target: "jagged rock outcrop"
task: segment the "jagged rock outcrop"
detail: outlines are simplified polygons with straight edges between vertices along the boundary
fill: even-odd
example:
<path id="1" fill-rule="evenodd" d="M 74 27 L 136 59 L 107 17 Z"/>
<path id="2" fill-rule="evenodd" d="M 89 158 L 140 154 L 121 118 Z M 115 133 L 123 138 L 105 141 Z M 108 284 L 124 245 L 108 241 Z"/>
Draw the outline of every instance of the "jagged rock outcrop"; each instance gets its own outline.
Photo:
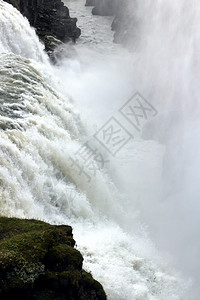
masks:
<path id="1" fill-rule="evenodd" d="M 0 217 L 0 299 L 3 300 L 106 300 L 106 296 L 100 283 L 93 279 L 93 277 L 82 269 L 83 258 L 80 252 L 74 248 L 75 243 L 72 233 L 72 228 L 69 226 L 56 226 L 35 220 L 24 220 L 12 218 L 8 218 Z"/>
<path id="2" fill-rule="evenodd" d="M 36 28 L 36 31 L 40 38 L 44 41 L 47 51 L 51 52 L 55 47 L 56 43 L 65 42 L 71 40 L 75 41 L 80 35 L 82 31 L 76 26 L 77 18 L 71 18 L 69 14 L 69 9 L 65 6 L 61 0 L 6 0 L 5 1 L 11 4 L 15 7 L 26 17 L 27 17 L 31 25 Z"/>

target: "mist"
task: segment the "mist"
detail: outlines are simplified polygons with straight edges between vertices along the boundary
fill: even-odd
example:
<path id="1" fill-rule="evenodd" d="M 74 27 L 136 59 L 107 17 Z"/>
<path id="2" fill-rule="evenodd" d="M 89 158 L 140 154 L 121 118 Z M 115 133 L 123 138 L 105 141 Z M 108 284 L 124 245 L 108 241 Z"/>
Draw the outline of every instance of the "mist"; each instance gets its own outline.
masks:
<path id="1" fill-rule="evenodd" d="M 94 130 L 103 124 L 110 116 L 114 115 L 134 134 L 134 141 L 122 150 L 117 157 L 112 160 L 109 167 L 115 182 L 120 191 L 126 195 L 123 205 L 126 211 L 132 212 L 120 220 L 124 227 L 130 232 L 135 230 L 135 225 L 138 220 L 147 227 L 148 232 L 155 244 L 170 261 L 173 266 L 182 273 L 186 280 L 192 279 L 192 287 L 184 299 L 199 299 L 199 264 L 198 255 L 200 249 L 199 234 L 199 215 L 200 207 L 198 199 L 200 194 L 199 182 L 200 172 L 199 105 L 199 74 L 199 32 L 200 8 L 197 1 L 145 1 L 130 1 L 127 16 L 130 20 L 120 32 L 127 31 L 128 26 L 129 37 L 126 41 L 126 48 L 120 48 L 121 56 L 104 56 L 81 46 L 77 56 L 81 58 L 78 63 L 79 72 L 75 71 L 69 87 L 80 105 L 84 103 L 89 108 L 90 114 L 96 122 L 93 126 Z M 157 117 L 144 124 L 141 134 L 136 133 L 131 126 L 117 115 L 117 111 L 135 91 L 141 93 L 158 111 Z M 78 82 L 80 87 L 79 92 L 74 88 Z M 83 109 L 84 115 L 88 115 L 88 110 Z M 91 123 L 86 116 L 86 123 Z"/>
<path id="2" fill-rule="evenodd" d="M 160 200 L 149 216 L 145 211 L 145 217 L 151 233 L 164 251 L 168 249 L 174 258 L 174 262 L 186 276 L 192 276 L 197 290 L 192 297 L 197 299 L 199 292 L 199 271 L 198 254 L 200 249 L 199 236 L 199 211 L 200 207 L 198 199 L 200 193 L 198 180 L 200 176 L 199 141 L 199 36 L 199 25 L 200 13 L 197 1 L 154 1 L 138 1 L 132 9 L 134 18 L 134 7 L 140 34 L 136 44 L 136 66 L 134 74 L 134 79 L 137 86 L 149 99 L 153 98 L 159 114 L 156 120 L 143 129 L 143 138 L 157 141 L 165 147 L 165 151 L 163 159 L 162 180 L 162 192 Z M 134 43 L 134 37 L 130 41 L 132 46 Z"/>
<path id="3" fill-rule="evenodd" d="M 56 49 L 54 65 L 49 60 L 35 32 L 20 13 L 10 5 L 1 0 L 2 28 L 6 28 L 1 43 L 2 99 L 6 99 L 1 112 L 1 167 L 1 214 L 8 217 L 31 218 L 43 220 L 52 224 L 67 224 L 73 226 L 73 235 L 84 258 L 84 269 L 92 274 L 103 286 L 109 300 L 199 300 L 199 268 L 198 255 L 200 248 L 198 237 L 199 233 L 199 157 L 199 31 L 200 9 L 197 1 L 143 0 L 131 2 L 120 2 L 120 8 L 109 16 L 91 15 L 92 7 L 85 7 L 83 0 L 65 0 L 71 16 L 77 18 L 82 34 L 75 44 L 70 43 Z M 105 141 L 100 139 L 108 124 L 115 125 L 117 134 L 121 129 L 123 135 L 120 140 L 118 135 Z M 88 141 L 93 151 L 89 162 L 77 156 Z M 97 152 L 103 159 L 99 168 L 96 157 Z M 30 37 L 32 50 L 26 41 Z M 130 114 L 129 108 L 136 110 Z M 95 171 L 89 167 L 96 165 Z"/>

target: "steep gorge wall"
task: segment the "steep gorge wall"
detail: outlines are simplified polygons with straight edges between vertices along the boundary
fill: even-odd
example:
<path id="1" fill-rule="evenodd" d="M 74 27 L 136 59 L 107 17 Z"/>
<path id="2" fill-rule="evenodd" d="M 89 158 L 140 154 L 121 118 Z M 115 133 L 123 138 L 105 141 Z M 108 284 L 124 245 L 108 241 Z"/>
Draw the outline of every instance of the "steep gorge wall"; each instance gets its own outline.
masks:
<path id="1" fill-rule="evenodd" d="M 133 11 L 134 3 L 130 3 L 132 4 L 130 6 L 128 0 L 120 0 L 122 1 L 118 2 L 117 8 L 114 15 L 115 16 L 112 25 L 112 30 L 115 31 L 114 38 L 114 42 L 124 44 L 122 45 L 127 46 L 131 45 L 130 41 L 131 41 L 136 38 L 137 34 L 137 22 L 136 17 L 133 17 Z"/>
<path id="2" fill-rule="evenodd" d="M 126 45 L 128 44 L 129 38 L 134 32 L 134 31 L 136 27 L 135 20 L 132 18 L 128 0 L 86 0 L 86 6 L 95 6 L 92 10 L 92 14 L 96 15 L 107 16 L 113 16 L 114 18 L 112 25 L 112 30 L 115 31 L 114 38 L 114 42 L 119 43 Z"/>
<path id="3" fill-rule="evenodd" d="M 120 3 L 120 1 L 118 0 L 95 0 L 95 5 L 92 11 L 93 14 L 96 15 L 102 15 L 106 16 L 115 15 L 117 11 L 118 7 Z"/>

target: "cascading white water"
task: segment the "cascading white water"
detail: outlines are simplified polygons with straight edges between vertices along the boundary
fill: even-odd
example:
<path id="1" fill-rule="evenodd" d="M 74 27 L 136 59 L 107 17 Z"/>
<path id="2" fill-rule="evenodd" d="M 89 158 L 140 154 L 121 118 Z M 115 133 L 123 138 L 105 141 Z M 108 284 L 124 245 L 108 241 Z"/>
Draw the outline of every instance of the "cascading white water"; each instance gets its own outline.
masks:
<path id="1" fill-rule="evenodd" d="M 44 47 L 40 43 L 35 33 L 34 29 L 30 27 L 28 20 L 22 17 L 20 13 L 16 9 L 15 11 L 10 9 L 10 5 L 2 0 L 0 2 L 0 20 L 1 24 L 0 29 L 1 38 L 0 45 L 0 52 L 6 52 L 10 53 L 11 52 L 17 55 L 20 55 L 26 58 L 31 58 L 35 60 L 43 61 L 47 61 L 47 57 L 45 55 L 43 51 Z M 9 21 L 13 18 L 13 22 Z M 36 37 L 33 39 L 32 37 Z"/>
<path id="2" fill-rule="evenodd" d="M 163 251 L 170 251 L 174 257 L 175 263 L 187 276 L 193 277 L 194 285 L 189 295 L 185 295 L 185 299 L 199 299 L 199 266 L 198 262 L 199 244 L 199 208 L 198 200 L 200 191 L 198 182 L 200 166 L 199 153 L 199 119 L 200 103 L 199 99 L 200 91 L 199 85 L 200 67 L 199 44 L 200 36 L 199 32 L 200 8 L 198 1 L 189 1 L 138 0 L 130 1 L 129 14 L 135 19 L 133 31 L 130 35 L 130 53 L 122 53 L 115 59 L 111 60 L 104 55 L 104 66 L 96 60 L 78 82 L 82 86 L 81 80 L 89 81 L 79 93 L 74 89 L 70 87 L 82 103 L 81 94 L 86 94 L 84 102 L 88 103 L 94 116 L 98 120 L 101 113 L 101 120 L 106 115 L 105 120 L 122 106 L 131 94 L 132 90 L 141 92 L 158 110 L 158 116 L 144 126 L 141 140 L 135 139 L 134 145 L 129 145 L 129 149 L 121 155 L 122 159 L 119 163 L 119 175 L 115 167 L 114 178 L 118 186 L 130 195 L 126 210 L 134 211 L 139 208 L 140 216 L 143 221 L 149 225 L 149 231 Z M 98 87 L 101 95 L 93 94 Z M 130 231 L 132 220 L 127 222 Z M 85 60 L 84 53 L 78 52 Z M 76 85 L 73 77 L 72 84 Z M 121 63 L 117 60 L 120 56 Z M 86 93 L 90 86 L 90 92 Z M 84 17 L 81 23 L 85 22 Z M 99 88 L 102 84 L 104 88 Z"/>
<path id="3" fill-rule="evenodd" d="M 5 28 L 1 35 L 0 74 L 0 101 L 1 105 L 0 130 L 0 211 L 2 215 L 41 219 L 52 223 L 72 225 L 77 244 L 85 259 L 84 267 L 94 275 L 103 285 L 110 300 L 179 300 L 184 293 L 183 284 L 175 273 L 171 271 L 158 254 L 135 215 L 138 208 L 147 215 L 147 208 L 152 211 L 152 202 L 157 205 L 157 199 L 160 195 L 161 173 L 164 148 L 156 141 L 144 141 L 138 137 L 124 148 L 117 159 L 107 156 L 111 163 L 106 170 L 98 169 L 91 182 L 73 168 L 71 159 L 75 158 L 76 151 L 89 139 L 96 129 L 90 128 L 96 118 L 98 128 L 105 121 L 117 112 L 120 107 L 127 99 L 132 89 L 140 88 L 150 98 L 148 75 L 144 79 L 146 92 L 138 80 L 133 83 L 139 87 L 132 86 L 133 80 L 127 75 L 133 56 L 120 48 L 112 52 L 112 58 L 99 48 L 98 54 L 92 50 L 85 49 L 82 44 L 77 46 L 77 56 L 63 61 L 59 67 L 50 66 L 34 31 L 27 25 L 27 21 L 10 5 L 0 1 L 0 28 Z M 124 193 L 128 191 L 132 194 L 132 199 L 120 194 L 113 181 L 118 184 Z M 140 80 L 142 79 L 141 65 L 136 62 L 135 66 Z M 92 146 L 102 152 L 99 144 L 92 138 Z M 84 116 L 87 112 L 84 108 L 89 103 L 91 116 Z M 92 171 L 82 163 L 81 167 L 86 169 L 88 174 L 92 176 Z M 152 173 L 152 179 L 144 180 L 146 173 Z M 80 104 L 80 113 L 74 108 Z M 120 85 L 121 81 L 125 82 L 125 89 Z M 122 57 L 126 54 L 121 64 L 118 59 Z M 82 120 L 88 118 L 85 127 Z M 151 57 L 147 50 L 145 58 Z M 154 104 L 161 110 L 157 100 Z M 68 92 L 73 96 L 73 100 L 69 97 Z M 115 101 L 110 104 L 112 97 Z M 91 64 L 91 57 L 95 60 Z M 129 177 L 124 179 L 124 174 Z M 26 44 L 29 38 L 30 44 Z M 101 60 L 103 56 L 103 67 Z"/>

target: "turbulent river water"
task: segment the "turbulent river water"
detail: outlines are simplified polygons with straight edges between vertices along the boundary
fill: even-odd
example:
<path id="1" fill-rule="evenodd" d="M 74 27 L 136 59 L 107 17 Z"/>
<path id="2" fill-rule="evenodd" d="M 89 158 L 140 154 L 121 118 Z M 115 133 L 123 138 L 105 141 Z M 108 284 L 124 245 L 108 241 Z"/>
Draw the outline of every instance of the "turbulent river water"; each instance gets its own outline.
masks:
<path id="1" fill-rule="evenodd" d="M 195 285 L 191 294 L 188 277 L 192 276 L 194 284 L 198 267 L 196 261 L 198 248 L 196 244 L 198 212 L 198 180 L 199 164 L 198 153 L 199 139 L 197 113 L 198 101 L 189 103 L 188 98 L 198 99 L 198 79 L 196 70 L 199 62 L 194 50 L 200 48 L 196 43 L 197 33 L 196 20 L 197 16 L 195 0 L 188 9 L 175 0 L 176 13 L 172 9 L 175 2 L 152 1 L 153 7 L 149 8 L 147 1 L 141 1 L 141 7 L 137 12 L 139 16 L 149 12 L 149 19 L 140 28 L 143 38 L 139 43 L 140 47 L 129 52 L 118 45 L 112 43 L 113 34 L 110 29 L 112 18 L 91 16 L 91 8 L 86 8 L 81 0 L 64 1 L 71 11 L 71 16 L 77 16 L 83 33 L 76 45 L 65 45 L 63 59 L 55 66 L 51 65 L 34 31 L 20 13 L 10 5 L 0 0 L 0 166 L 0 215 L 40 219 L 55 224 L 67 224 L 72 225 L 77 246 L 84 256 L 84 268 L 103 284 L 109 300 L 160 300 L 197 299 Z M 126 110 L 132 104 L 146 107 L 133 122 Z M 182 17 L 186 25 L 183 39 L 182 29 L 179 22 L 174 22 L 178 11 L 181 25 Z M 163 20 L 163 15 L 171 14 L 172 27 Z M 175 265 L 185 275 L 184 279 L 169 266 Z M 163 35 L 163 31 L 169 33 L 169 40 Z M 174 44 L 168 52 L 167 44 Z M 185 242 L 190 237 L 190 246 Z M 191 165 L 187 170 L 182 166 Z M 154 242 L 160 250 L 155 249 Z M 173 30 L 177 30 L 175 38 Z M 149 31 L 153 40 L 149 39 Z"/>

